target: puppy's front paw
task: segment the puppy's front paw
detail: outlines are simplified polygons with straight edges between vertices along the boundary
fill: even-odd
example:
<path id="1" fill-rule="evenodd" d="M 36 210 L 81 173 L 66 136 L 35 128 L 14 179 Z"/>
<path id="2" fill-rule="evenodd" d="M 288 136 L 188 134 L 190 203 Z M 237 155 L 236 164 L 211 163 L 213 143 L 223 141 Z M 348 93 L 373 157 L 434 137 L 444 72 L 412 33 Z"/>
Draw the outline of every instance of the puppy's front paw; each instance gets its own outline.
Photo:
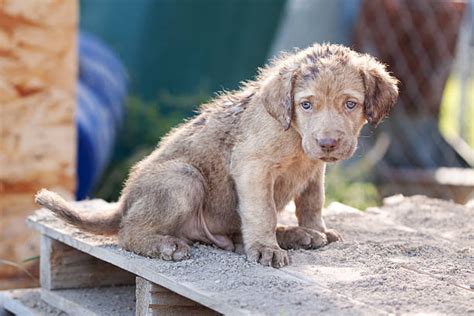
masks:
<path id="1" fill-rule="evenodd" d="M 303 227 L 297 226 L 291 226 L 287 227 L 278 227 L 276 232 L 278 243 L 282 248 L 287 249 L 316 249 L 322 247 L 328 243 L 328 239 L 325 234 L 315 230 Z"/>
<path id="2" fill-rule="evenodd" d="M 340 242 L 344 241 L 341 234 L 335 230 L 331 229 L 326 229 L 324 233 L 325 233 L 327 237 L 328 243 L 336 242 Z"/>
<path id="3" fill-rule="evenodd" d="M 276 245 L 274 246 L 266 246 L 260 243 L 256 243 L 249 247 L 247 251 L 247 258 L 249 261 L 258 262 L 265 266 L 272 266 L 276 268 L 280 268 L 289 264 L 289 260 L 287 252 Z"/>

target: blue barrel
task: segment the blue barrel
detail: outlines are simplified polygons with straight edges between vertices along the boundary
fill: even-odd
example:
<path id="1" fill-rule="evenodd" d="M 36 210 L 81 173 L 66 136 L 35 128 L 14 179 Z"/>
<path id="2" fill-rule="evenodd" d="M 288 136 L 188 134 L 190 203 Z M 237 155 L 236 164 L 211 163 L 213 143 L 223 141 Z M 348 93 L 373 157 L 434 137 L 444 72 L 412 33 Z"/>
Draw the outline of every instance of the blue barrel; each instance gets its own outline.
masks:
<path id="1" fill-rule="evenodd" d="M 92 90 L 103 103 L 112 112 L 116 124 L 120 124 L 123 117 L 124 108 L 123 101 L 127 94 L 127 73 L 122 63 L 109 47 L 97 38 L 90 34 L 81 31 L 79 38 L 79 81 Z"/>
<path id="2" fill-rule="evenodd" d="M 76 197 L 79 201 L 89 196 L 109 163 L 116 135 L 124 116 L 124 103 L 127 92 L 127 74 L 124 67 L 119 59 L 107 45 L 92 35 L 81 32 L 79 36 L 79 78 L 77 86 L 77 106 L 76 121 L 78 133 L 77 186 Z"/>

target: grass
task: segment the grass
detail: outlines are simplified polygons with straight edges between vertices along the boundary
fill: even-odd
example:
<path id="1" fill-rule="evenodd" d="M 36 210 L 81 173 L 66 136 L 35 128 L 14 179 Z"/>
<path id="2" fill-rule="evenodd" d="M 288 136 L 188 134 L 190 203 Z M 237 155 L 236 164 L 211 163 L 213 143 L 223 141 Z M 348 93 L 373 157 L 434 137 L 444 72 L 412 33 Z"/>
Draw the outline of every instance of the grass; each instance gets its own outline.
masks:
<path id="1" fill-rule="evenodd" d="M 326 206 L 333 202 L 338 202 L 349 205 L 355 208 L 362 210 L 372 206 L 376 206 L 380 204 L 381 198 L 375 185 L 360 175 L 357 171 L 358 169 L 356 165 L 349 167 L 342 167 L 338 165 L 335 165 L 328 168 L 325 181 L 326 193 Z"/>
<path id="2" fill-rule="evenodd" d="M 19 270 L 29 277 L 29 278 L 35 282 L 36 282 L 40 281 L 26 269 L 23 265 L 19 264 L 19 263 L 4 259 L 0 259 L 0 264 L 10 266 L 15 268 Z M 39 256 L 35 256 L 35 257 L 28 258 L 24 260 L 23 259 L 23 263 L 29 262 L 30 261 L 34 261 L 39 259 Z"/>
<path id="3" fill-rule="evenodd" d="M 441 105 L 439 123 L 439 127 L 442 134 L 448 138 L 457 137 L 461 138 L 474 149 L 474 77 L 468 80 L 466 92 L 466 106 L 464 110 L 465 112 L 461 114 L 461 92 L 462 86 L 459 78 L 451 75 L 446 84 Z"/>

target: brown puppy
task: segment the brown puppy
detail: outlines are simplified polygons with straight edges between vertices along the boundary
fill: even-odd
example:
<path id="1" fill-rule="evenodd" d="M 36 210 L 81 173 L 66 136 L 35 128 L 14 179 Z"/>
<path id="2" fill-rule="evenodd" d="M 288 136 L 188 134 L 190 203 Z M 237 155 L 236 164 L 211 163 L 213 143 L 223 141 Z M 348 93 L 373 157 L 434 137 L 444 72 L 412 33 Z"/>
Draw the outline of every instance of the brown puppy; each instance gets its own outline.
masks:
<path id="1" fill-rule="evenodd" d="M 324 181 L 325 163 L 349 158 L 356 149 L 359 131 L 366 122 L 376 125 L 388 114 L 398 95 L 397 80 L 388 74 L 384 66 L 368 55 L 362 55 L 339 45 L 316 45 L 292 54 L 284 54 L 262 69 L 255 80 L 244 83 L 239 91 L 224 93 L 201 108 L 199 115 L 171 131 L 161 142 L 157 149 L 133 168 L 119 200 L 119 207 L 93 216 L 86 216 L 75 210 L 55 193 L 44 190 L 35 197 L 38 203 L 50 209 L 66 221 L 81 228 L 98 233 L 118 233 L 121 246 L 142 255 L 162 258 L 166 260 L 182 260 L 190 255 L 190 243 L 197 241 L 212 244 L 227 250 L 238 250 L 243 245 L 248 258 L 277 268 L 288 264 L 287 248 L 317 248 L 340 238 L 339 233 L 327 229 L 321 216 L 324 199 Z M 294 198 L 299 227 L 277 227 L 277 214 Z"/>

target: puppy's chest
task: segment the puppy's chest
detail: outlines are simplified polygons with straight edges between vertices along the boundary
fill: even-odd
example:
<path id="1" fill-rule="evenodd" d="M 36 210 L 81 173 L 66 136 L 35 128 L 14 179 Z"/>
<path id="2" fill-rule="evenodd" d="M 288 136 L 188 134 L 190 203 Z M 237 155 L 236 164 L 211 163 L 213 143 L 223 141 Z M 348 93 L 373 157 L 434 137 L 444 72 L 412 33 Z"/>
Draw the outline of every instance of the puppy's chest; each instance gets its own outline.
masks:
<path id="1" fill-rule="evenodd" d="M 309 182 L 315 178 L 320 171 L 317 164 L 305 161 L 301 162 L 297 161 L 294 163 L 290 164 L 284 168 L 280 168 L 276 170 L 274 189 L 275 200 L 280 200 L 284 203 L 292 199 L 306 188 Z"/>

